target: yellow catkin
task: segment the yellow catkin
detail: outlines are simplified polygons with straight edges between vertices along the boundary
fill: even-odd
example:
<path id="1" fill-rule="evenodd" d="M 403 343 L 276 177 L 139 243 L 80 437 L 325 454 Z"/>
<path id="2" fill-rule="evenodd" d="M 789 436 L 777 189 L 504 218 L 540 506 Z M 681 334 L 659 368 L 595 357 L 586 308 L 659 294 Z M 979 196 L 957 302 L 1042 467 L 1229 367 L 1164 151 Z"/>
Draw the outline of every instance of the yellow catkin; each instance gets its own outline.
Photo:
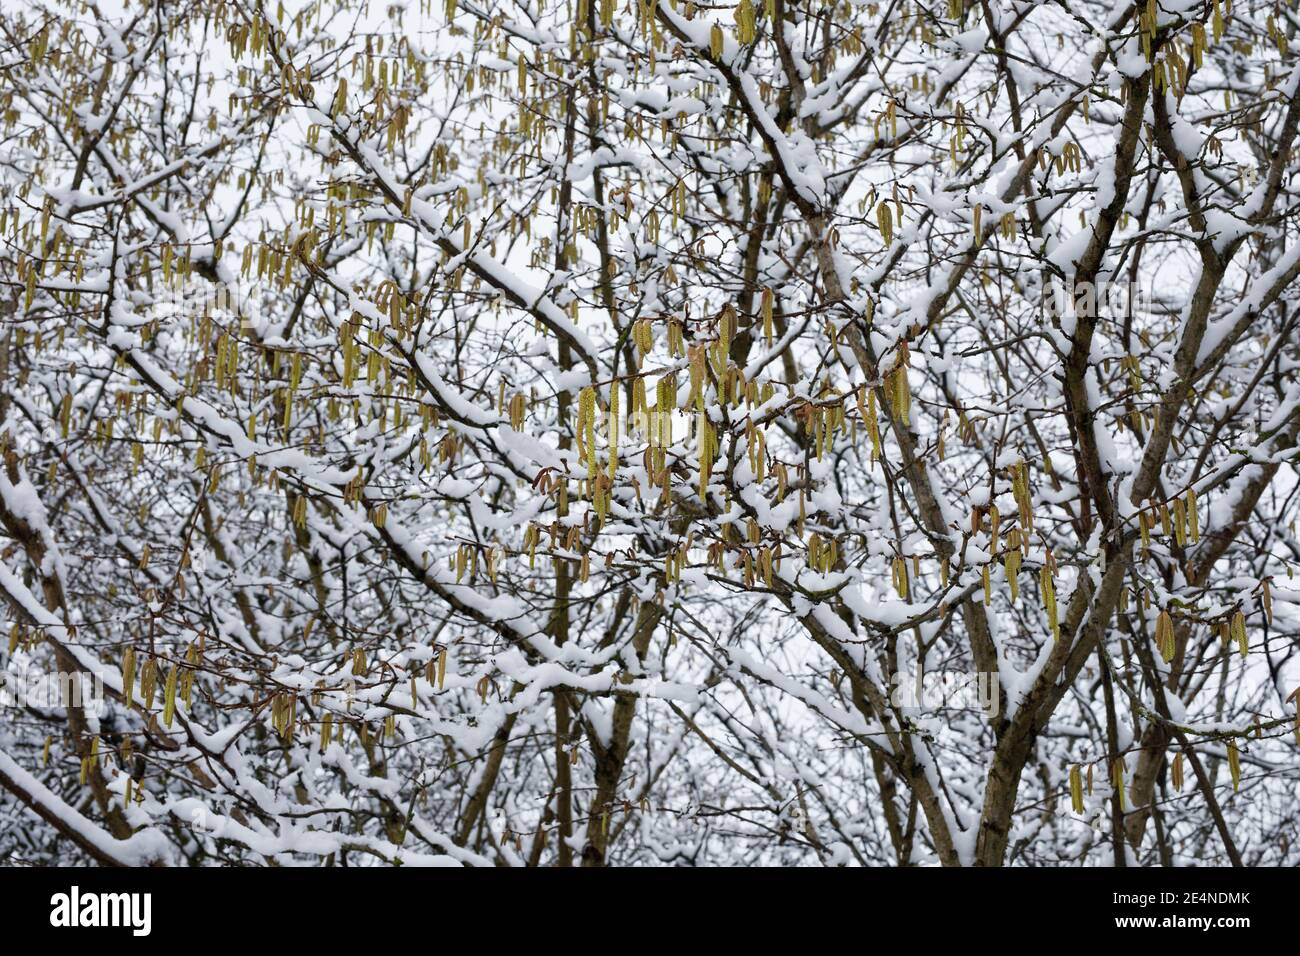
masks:
<path id="1" fill-rule="evenodd" d="M 1173 660 L 1175 652 L 1175 646 L 1172 620 L 1167 610 L 1161 610 L 1156 620 L 1155 639 L 1163 660 L 1167 663 Z"/>
<path id="2" fill-rule="evenodd" d="M 177 682 L 179 669 L 177 664 L 173 664 L 168 673 L 166 680 L 164 692 L 164 700 L 163 723 L 165 727 L 170 728 L 174 719 Z"/>
<path id="3" fill-rule="evenodd" d="M 608 471 L 609 478 L 612 483 L 616 476 L 618 464 L 618 451 L 620 434 L 620 407 L 621 399 L 619 386 L 616 382 L 611 388 L 608 421 L 609 460 Z"/>
<path id="4" fill-rule="evenodd" d="M 135 673 L 136 665 L 134 648 L 128 646 L 124 654 L 121 667 L 122 673 L 122 687 L 125 705 L 129 709 L 132 703 L 134 692 Z"/>
<path id="5" fill-rule="evenodd" d="M 597 463 L 595 443 L 596 395 L 594 387 L 586 387 L 580 392 L 576 433 L 579 449 L 587 464 L 589 479 L 594 479 L 597 469 Z"/>
<path id="6" fill-rule="evenodd" d="M 1077 764 L 1071 767 L 1069 774 L 1069 786 L 1073 811 L 1078 814 L 1084 813 L 1085 809 L 1083 795 L 1083 785 L 1080 767 Z"/>
<path id="7" fill-rule="evenodd" d="M 1232 617 L 1230 627 L 1230 635 L 1237 643 L 1240 654 L 1244 657 L 1248 654 L 1249 647 L 1245 621 L 1245 617 L 1243 612 L 1237 610 Z"/>
<path id="8" fill-rule="evenodd" d="M 1044 564 L 1040 572 L 1040 579 L 1043 601 L 1048 617 L 1049 625 L 1054 640 L 1059 640 L 1060 635 L 1058 613 L 1053 579 L 1050 565 Z"/>

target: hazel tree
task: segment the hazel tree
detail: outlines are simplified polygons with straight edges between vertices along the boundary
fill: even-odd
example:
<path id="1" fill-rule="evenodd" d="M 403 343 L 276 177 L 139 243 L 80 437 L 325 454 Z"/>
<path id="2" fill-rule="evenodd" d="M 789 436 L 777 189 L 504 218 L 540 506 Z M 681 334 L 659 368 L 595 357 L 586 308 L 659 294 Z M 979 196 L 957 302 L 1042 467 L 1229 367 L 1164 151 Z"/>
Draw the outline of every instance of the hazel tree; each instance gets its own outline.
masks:
<path id="1" fill-rule="evenodd" d="M 0 574 L 6 706 L 0 728 L 0 854 L 13 861 L 142 865 L 1297 864 L 1297 449 L 1300 425 L 1296 174 L 1300 79 L 1294 6 L 1257 0 L 988 0 L 699 3 L 676 0 L 216 1 L 19 0 L 0 13 Z"/>

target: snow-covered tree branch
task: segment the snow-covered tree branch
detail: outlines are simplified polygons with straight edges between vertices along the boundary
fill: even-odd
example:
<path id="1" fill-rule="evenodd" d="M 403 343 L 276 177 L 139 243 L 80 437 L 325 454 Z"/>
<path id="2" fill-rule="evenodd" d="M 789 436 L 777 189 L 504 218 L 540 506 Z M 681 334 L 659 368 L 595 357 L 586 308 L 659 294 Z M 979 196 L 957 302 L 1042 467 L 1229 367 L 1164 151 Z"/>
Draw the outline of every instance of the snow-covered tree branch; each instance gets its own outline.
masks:
<path id="1" fill-rule="evenodd" d="M 1293 8 L 1259 0 L 840 2 L 633 0 L 285 1 L 19 0 L 0 13 L 0 665 L 0 858 L 33 863 L 415 865 L 872 864 L 876 865 L 1297 864 L 1298 509 L 1300 65 Z"/>

